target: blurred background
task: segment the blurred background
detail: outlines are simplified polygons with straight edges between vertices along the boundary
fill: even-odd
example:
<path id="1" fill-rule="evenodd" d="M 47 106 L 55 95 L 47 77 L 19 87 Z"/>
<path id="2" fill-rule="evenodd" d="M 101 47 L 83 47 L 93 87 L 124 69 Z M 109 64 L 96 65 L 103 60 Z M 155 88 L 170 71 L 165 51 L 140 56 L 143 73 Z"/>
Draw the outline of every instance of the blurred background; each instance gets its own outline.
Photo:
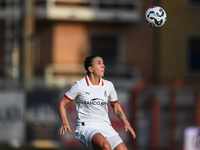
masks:
<path id="1" fill-rule="evenodd" d="M 83 78 L 86 74 L 83 65 L 85 57 L 92 54 L 101 55 L 106 66 L 105 78 L 113 82 L 117 91 L 120 103 L 123 109 L 136 133 L 137 137 L 134 141 L 129 133 L 124 131 L 123 125 L 113 113 L 109 106 L 111 122 L 122 138 L 127 146 L 131 150 L 200 150 L 200 24 L 200 0 L 80 0 L 0 0 L 0 149 L 59 149 L 85 149 L 75 137 L 74 133 L 60 136 L 57 133 L 61 123 L 57 111 L 57 104 L 63 95 L 75 81 Z M 152 28 L 147 25 L 144 18 L 145 11 L 150 7 L 155 5 L 161 6 L 167 12 L 167 22 L 160 28 Z M 71 102 L 66 108 L 71 127 L 74 132 L 76 117 L 75 102 Z"/>

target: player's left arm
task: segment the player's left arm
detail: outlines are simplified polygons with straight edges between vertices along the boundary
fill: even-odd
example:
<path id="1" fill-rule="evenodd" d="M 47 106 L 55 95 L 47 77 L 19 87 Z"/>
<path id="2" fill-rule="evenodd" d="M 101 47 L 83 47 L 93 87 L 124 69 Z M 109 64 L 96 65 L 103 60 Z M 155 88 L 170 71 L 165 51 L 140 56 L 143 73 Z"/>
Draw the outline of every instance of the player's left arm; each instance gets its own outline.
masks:
<path id="1" fill-rule="evenodd" d="M 131 133 L 134 139 L 136 138 L 136 135 L 130 124 L 125 115 L 119 103 L 117 102 L 113 103 L 110 103 L 112 108 L 114 112 L 120 120 L 124 123 L 125 131 L 128 131 L 128 129 Z"/>

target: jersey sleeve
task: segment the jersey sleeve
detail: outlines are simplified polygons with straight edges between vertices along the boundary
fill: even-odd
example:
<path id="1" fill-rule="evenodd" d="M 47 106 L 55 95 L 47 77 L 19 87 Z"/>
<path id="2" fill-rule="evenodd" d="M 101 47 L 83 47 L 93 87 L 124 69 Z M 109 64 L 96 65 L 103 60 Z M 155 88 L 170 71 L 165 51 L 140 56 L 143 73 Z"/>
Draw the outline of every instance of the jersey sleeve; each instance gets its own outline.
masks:
<path id="1" fill-rule="evenodd" d="M 66 98 L 72 101 L 75 99 L 79 92 L 79 87 L 77 82 L 76 81 L 64 95 Z"/>
<path id="2" fill-rule="evenodd" d="M 112 103 L 118 102 L 118 99 L 116 91 L 113 84 L 110 82 L 110 92 L 109 99 L 107 99 L 111 102 L 109 103 Z"/>

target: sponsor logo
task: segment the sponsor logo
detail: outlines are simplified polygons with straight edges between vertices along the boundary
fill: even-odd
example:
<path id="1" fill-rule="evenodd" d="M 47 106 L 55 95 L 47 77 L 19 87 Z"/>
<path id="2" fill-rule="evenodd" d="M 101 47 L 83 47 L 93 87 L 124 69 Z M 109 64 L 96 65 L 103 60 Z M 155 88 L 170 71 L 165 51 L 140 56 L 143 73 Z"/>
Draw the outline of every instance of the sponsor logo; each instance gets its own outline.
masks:
<path id="1" fill-rule="evenodd" d="M 84 104 L 93 105 L 98 105 L 102 106 L 107 105 L 107 102 L 103 102 L 105 101 L 103 99 L 95 98 L 90 101 L 83 101 Z"/>
<path id="2" fill-rule="evenodd" d="M 86 92 L 86 94 L 90 95 L 90 92 Z"/>

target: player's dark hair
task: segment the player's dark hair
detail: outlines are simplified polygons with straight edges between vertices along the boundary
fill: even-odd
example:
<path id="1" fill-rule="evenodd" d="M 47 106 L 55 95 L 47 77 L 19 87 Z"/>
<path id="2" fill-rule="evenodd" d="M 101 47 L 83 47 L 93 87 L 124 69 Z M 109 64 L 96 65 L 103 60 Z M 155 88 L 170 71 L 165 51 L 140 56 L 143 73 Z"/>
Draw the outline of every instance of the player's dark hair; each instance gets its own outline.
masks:
<path id="1" fill-rule="evenodd" d="M 84 66 L 86 71 L 87 71 L 87 75 L 89 75 L 89 72 L 88 67 L 92 66 L 93 60 L 95 57 L 101 57 L 98 55 L 93 55 L 86 57 L 86 58 L 84 62 Z"/>

